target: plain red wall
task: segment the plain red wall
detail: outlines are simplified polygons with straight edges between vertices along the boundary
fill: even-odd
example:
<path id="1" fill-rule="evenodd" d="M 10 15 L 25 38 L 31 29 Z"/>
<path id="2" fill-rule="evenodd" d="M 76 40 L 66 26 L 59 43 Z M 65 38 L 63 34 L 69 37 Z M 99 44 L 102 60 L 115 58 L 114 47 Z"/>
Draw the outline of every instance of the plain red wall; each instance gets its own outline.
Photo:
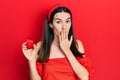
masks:
<path id="1" fill-rule="evenodd" d="M 29 80 L 29 70 L 28 63 L 23 54 L 22 55 L 21 46 L 22 42 L 26 40 L 26 38 L 30 38 L 37 42 L 40 40 L 43 32 L 44 21 L 48 10 L 49 10 L 50 6 L 54 5 L 56 3 L 62 3 L 69 6 L 71 10 L 73 13 L 74 27 L 76 38 L 80 39 L 83 43 L 85 50 L 87 56 L 92 60 L 95 71 L 95 73 L 93 77 L 93 80 L 120 80 L 119 71 L 120 73 L 120 65 L 119 63 L 120 57 L 120 10 L 119 1 L 111 0 L 2 0 L 4 1 L 0 1 L 0 80 Z"/>

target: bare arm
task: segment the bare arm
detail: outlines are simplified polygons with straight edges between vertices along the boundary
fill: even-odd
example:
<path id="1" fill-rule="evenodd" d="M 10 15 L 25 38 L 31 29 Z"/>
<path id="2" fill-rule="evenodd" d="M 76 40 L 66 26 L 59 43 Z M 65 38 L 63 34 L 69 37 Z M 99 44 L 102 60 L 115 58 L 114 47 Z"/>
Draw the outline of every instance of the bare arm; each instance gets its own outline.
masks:
<path id="1" fill-rule="evenodd" d="M 79 79 L 84 80 L 88 80 L 88 72 L 85 67 L 78 62 L 71 51 L 66 51 L 67 54 L 66 55 L 67 58 L 73 69 L 73 70 L 75 73 L 79 78 Z"/>
<path id="2" fill-rule="evenodd" d="M 42 80 L 39 74 L 38 73 L 37 69 L 36 68 L 36 62 L 29 62 L 30 72 L 30 80 Z"/>
<path id="3" fill-rule="evenodd" d="M 86 68 L 77 61 L 73 54 L 69 49 L 67 52 L 66 50 L 66 56 L 74 71 L 78 77 L 82 80 L 88 80 L 88 76 L 89 74 Z M 77 41 L 78 45 L 78 50 L 82 53 L 84 53 L 84 49 L 82 44 L 83 43 L 78 40 Z M 84 57 L 85 57 L 85 56 L 84 55 Z"/>
<path id="4" fill-rule="evenodd" d="M 39 49 L 40 49 L 40 46 L 41 42 L 39 42 L 35 45 L 34 43 L 34 49 L 27 49 L 25 46 L 24 48 L 25 44 L 26 43 L 23 43 L 22 47 L 23 45 L 22 49 L 24 56 L 28 59 L 29 63 L 30 71 L 30 80 L 41 80 L 41 77 L 38 72 L 36 68 L 36 60 L 38 56 L 37 54 Z"/>

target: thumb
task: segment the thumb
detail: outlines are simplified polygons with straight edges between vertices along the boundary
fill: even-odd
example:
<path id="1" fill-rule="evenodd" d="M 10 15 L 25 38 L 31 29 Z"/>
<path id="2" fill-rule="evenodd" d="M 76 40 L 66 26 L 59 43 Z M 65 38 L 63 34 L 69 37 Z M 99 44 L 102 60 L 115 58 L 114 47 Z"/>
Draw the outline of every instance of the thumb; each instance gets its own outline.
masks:
<path id="1" fill-rule="evenodd" d="M 33 48 L 34 54 L 36 54 L 37 48 L 37 47 L 34 43 L 33 47 L 35 48 Z"/>

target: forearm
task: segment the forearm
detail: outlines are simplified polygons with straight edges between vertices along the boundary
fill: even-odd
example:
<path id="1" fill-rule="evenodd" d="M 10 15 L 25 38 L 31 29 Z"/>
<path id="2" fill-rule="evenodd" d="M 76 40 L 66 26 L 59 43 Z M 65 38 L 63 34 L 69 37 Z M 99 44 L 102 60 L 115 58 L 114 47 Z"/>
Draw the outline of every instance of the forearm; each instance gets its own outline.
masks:
<path id="1" fill-rule="evenodd" d="M 34 62 L 29 62 L 30 72 L 30 80 L 41 80 L 40 74 L 39 76 L 37 69 L 36 68 L 36 63 Z"/>
<path id="2" fill-rule="evenodd" d="M 77 76 L 82 80 L 88 80 L 88 72 L 86 68 L 80 64 L 74 56 L 72 52 L 68 50 L 67 52 L 66 50 L 66 56 L 74 71 Z"/>

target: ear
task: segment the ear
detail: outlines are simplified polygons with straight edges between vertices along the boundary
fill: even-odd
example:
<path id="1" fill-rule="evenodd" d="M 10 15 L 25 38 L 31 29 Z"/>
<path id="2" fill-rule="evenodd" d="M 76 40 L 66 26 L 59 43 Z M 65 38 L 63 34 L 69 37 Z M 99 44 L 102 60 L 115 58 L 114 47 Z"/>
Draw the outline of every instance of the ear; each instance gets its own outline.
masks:
<path id="1" fill-rule="evenodd" d="M 49 25 L 52 29 L 53 27 L 53 26 L 50 22 Z"/>

